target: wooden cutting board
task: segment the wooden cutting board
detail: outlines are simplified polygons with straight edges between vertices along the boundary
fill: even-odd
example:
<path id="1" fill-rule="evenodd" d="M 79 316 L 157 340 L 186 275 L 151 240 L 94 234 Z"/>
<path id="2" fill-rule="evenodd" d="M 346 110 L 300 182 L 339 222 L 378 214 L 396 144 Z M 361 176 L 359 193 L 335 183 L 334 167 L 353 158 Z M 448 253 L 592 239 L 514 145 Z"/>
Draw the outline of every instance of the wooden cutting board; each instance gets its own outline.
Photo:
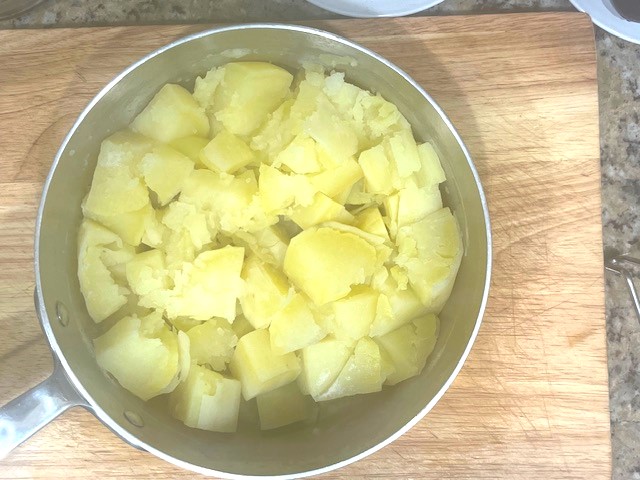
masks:
<path id="1" fill-rule="evenodd" d="M 597 87 L 593 29 L 588 18 L 580 13 L 549 13 L 365 20 L 340 20 L 312 23 L 316 26 L 342 34 L 386 56 L 413 76 L 447 112 L 471 151 L 487 193 L 493 227 L 495 260 L 490 303 L 476 343 L 459 377 L 431 413 L 401 439 L 363 461 L 324 476 L 328 478 L 584 478 L 610 478 L 611 463 L 603 282 Z M 32 306 L 33 276 L 32 249 L 35 215 L 43 181 L 62 138 L 86 103 L 119 71 L 145 53 L 204 26 L 116 27 L 112 28 L 0 31 L 0 332 L 0 404 L 47 377 L 52 363 Z M 90 414 L 78 408 L 63 415 L 0 463 L 0 478 L 192 478 L 196 476 L 124 444 Z"/>

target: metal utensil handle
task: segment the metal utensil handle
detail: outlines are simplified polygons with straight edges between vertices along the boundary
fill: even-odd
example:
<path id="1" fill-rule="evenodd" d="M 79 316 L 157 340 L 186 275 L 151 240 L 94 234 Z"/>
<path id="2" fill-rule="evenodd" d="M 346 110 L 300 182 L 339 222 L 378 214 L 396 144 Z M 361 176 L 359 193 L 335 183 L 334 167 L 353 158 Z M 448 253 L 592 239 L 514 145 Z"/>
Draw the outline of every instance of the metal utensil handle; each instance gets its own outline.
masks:
<path id="1" fill-rule="evenodd" d="M 639 321 L 640 319 L 640 298 L 634 283 L 632 273 L 623 267 L 622 264 L 626 262 L 640 267 L 640 260 L 628 255 L 619 255 L 605 261 L 605 268 L 610 271 L 621 275 L 624 279 L 632 299 L 635 312 Z"/>
<path id="2" fill-rule="evenodd" d="M 0 408 L 0 459 L 4 458 L 15 448 L 59 415 L 68 409 L 75 406 L 87 406 L 86 402 L 71 385 L 58 361 L 54 358 L 54 370 L 51 376 L 38 385 L 8 403 Z"/>

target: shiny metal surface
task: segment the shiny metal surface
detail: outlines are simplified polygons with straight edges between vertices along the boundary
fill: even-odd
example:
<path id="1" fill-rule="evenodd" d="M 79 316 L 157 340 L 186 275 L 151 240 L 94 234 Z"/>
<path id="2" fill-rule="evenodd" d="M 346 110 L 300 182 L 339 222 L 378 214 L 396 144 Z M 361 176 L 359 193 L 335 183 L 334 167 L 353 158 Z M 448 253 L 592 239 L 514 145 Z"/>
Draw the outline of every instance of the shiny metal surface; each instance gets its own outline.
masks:
<path id="1" fill-rule="evenodd" d="M 625 265 L 634 267 L 636 268 L 640 266 L 640 259 L 624 254 L 620 254 L 617 250 L 607 248 L 605 251 L 605 270 L 621 275 L 625 279 L 625 283 L 631 297 L 636 315 L 640 322 L 640 299 L 634 281 L 634 276 Z"/>
<path id="2" fill-rule="evenodd" d="M 296 478 L 321 473 L 351 463 L 383 447 L 414 425 L 434 406 L 460 370 L 479 329 L 488 294 L 491 264 L 491 239 L 487 207 L 476 170 L 463 143 L 440 108 L 411 78 L 378 55 L 336 35 L 306 27 L 270 24 L 256 24 L 209 30 L 177 41 L 147 56 L 114 79 L 88 106 L 65 139 L 47 179 L 37 220 L 35 258 L 38 307 L 46 337 L 75 388 L 86 400 L 98 417 L 125 440 L 174 464 L 201 473 L 226 477 L 257 476 Z M 229 436 L 187 428 L 169 416 L 163 398 L 144 403 L 118 385 L 99 369 L 93 356 L 91 341 L 98 331 L 86 311 L 77 280 L 76 235 L 81 217 L 80 204 L 89 187 L 101 140 L 114 131 L 126 126 L 164 83 L 177 82 L 191 88 L 195 77 L 216 65 L 239 59 L 269 61 L 294 70 L 306 60 L 327 64 L 346 73 L 347 80 L 379 93 L 397 105 L 413 126 L 419 140 L 431 140 L 441 156 L 448 179 L 443 188 L 443 197 L 459 220 L 466 250 L 451 298 L 442 314 L 440 339 L 422 375 L 375 394 L 342 399 L 321 404 L 316 424 L 295 426 L 272 432 L 260 432 L 249 417 L 241 415 L 238 433 Z M 55 320 L 61 307 L 69 313 L 64 323 Z M 144 427 L 136 426 L 126 419 L 134 415 Z"/>
<path id="3" fill-rule="evenodd" d="M 12 450 L 25 441 L 43 427 L 69 408 L 85 404 L 84 400 L 71 385 L 58 361 L 54 365 L 54 371 L 50 377 L 15 399 L 0 408 L 0 459 L 4 458 Z"/>
<path id="4" fill-rule="evenodd" d="M 69 408 L 76 406 L 88 406 L 86 402 L 73 387 L 66 376 L 62 367 L 54 355 L 54 370 L 50 377 L 10 402 L 0 408 L 0 460 L 43 427 Z"/>

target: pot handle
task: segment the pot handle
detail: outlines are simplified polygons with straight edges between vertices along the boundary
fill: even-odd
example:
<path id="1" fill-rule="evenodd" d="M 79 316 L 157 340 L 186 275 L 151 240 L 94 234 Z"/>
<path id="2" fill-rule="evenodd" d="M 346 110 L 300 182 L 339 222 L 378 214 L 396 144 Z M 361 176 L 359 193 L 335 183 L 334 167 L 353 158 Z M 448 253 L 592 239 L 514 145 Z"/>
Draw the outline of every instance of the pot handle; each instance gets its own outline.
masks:
<path id="1" fill-rule="evenodd" d="M 54 357 L 54 370 L 50 377 L 0 408 L 0 460 L 4 458 L 14 449 L 66 410 L 75 406 L 88 406 L 85 400 L 81 397 L 68 380 L 58 360 Z"/>

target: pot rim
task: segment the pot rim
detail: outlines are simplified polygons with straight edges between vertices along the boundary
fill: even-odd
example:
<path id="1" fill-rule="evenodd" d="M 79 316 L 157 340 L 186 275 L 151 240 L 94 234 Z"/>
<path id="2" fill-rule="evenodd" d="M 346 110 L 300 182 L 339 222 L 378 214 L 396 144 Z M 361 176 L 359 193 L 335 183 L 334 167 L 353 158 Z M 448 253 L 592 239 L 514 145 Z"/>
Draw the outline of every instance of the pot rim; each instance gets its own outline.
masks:
<path id="1" fill-rule="evenodd" d="M 466 146 L 451 122 L 442 109 L 424 89 L 405 72 L 393 63 L 371 50 L 341 36 L 318 28 L 280 23 L 265 22 L 233 25 L 209 29 L 182 37 L 146 55 L 125 69 L 108 83 L 89 103 L 80 114 L 61 144 L 45 181 L 36 219 L 34 250 L 34 261 L 37 298 L 37 308 L 43 330 L 55 355 L 59 360 L 73 386 L 90 405 L 94 415 L 125 441 L 158 457 L 174 465 L 203 475 L 245 480 L 251 478 L 282 480 L 307 477 L 329 472 L 355 462 L 376 452 L 392 442 L 409 430 L 425 416 L 443 396 L 459 373 L 476 339 L 482 321 L 489 295 L 492 265 L 492 238 L 487 201 L 480 180 L 479 175 Z M 43 214 L 49 187 L 58 164 L 67 145 L 81 123 L 99 101 L 126 76 L 151 59 L 177 46 L 205 37 L 224 32 L 251 29 L 286 30 L 316 35 L 351 47 L 375 59 L 401 76 L 429 102 L 439 115 L 458 143 L 464 154 L 478 189 L 486 230 L 487 251 L 486 272 L 482 298 L 473 330 L 465 349 L 448 379 L 436 394 L 416 416 L 383 441 L 348 459 L 319 468 L 293 474 L 254 476 L 238 474 L 215 470 L 195 465 L 170 455 L 147 444 L 123 428 L 107 414 L 91 396 L 74 373 L 56 339 L 47 315 L 42 290 L 42 280 L 40 274 L 40 237 Z"/>

